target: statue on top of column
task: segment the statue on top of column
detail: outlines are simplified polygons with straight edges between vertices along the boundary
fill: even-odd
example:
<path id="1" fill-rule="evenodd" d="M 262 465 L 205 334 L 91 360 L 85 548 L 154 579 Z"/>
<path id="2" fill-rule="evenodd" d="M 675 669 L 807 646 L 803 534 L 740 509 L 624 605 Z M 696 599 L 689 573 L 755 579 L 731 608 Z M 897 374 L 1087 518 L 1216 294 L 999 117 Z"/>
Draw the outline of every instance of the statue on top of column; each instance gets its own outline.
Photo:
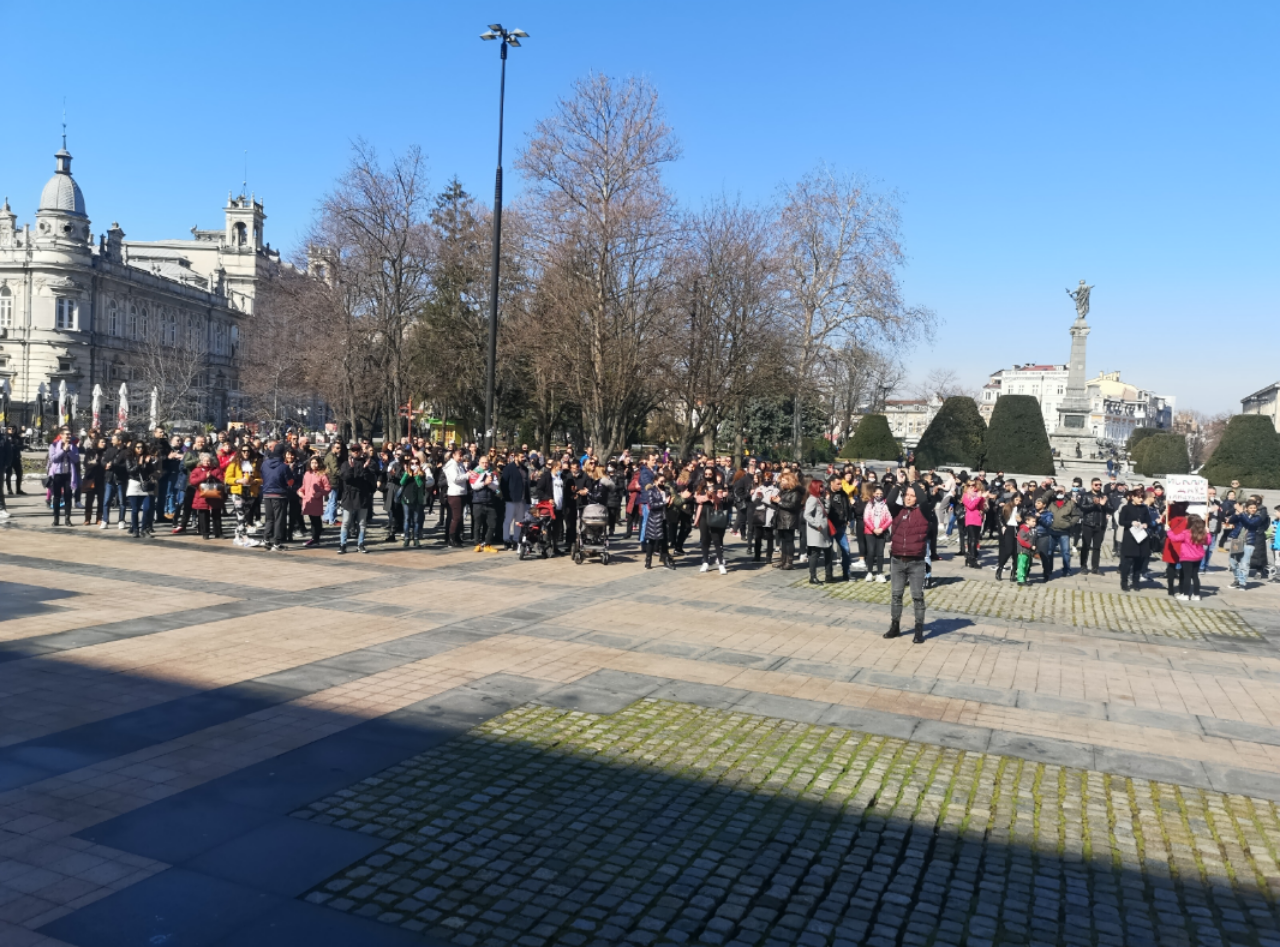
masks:
<path id="1" fill-rule="evenodd" d="M 1069 289 L 1065 291 L 1074 300 L 1077 312 L 1077 317 L 1079 321 L 1084 321 L 1088 314 L 1090 306 L 1090 291 L 1095 287 L 1086 285 L 1085 280 L 1081 278 L 1078 288 L 1074 291 Z"/>

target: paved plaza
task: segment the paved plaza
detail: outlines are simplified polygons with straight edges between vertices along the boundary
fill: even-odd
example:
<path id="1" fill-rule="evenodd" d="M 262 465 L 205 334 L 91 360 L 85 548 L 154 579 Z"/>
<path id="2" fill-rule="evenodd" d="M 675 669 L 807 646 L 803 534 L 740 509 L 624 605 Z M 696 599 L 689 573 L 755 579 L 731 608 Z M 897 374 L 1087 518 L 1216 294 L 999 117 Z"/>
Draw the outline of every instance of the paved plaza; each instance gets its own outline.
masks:
<path id="1" fill-rule="evenodd" d="M 0 533 L 0 938 L 3 947 L 506 945 L 984 945 L 1280 945 L 1280 584 L 1230 593 L 1219 555 L 1200 603 L 1175 603 L 1154 587 L 1121 597 L 1114 571 L 1019 589 L 946 558 L 938 567 L 925 644 L 886 640 L 889 586 L 862 582 L 812 588 L 805 575 L 752 564 L 732 542 L 729 575 L 643 568 L 634 543 L 620 543 L 610 566 L 385 545 L 339 559 L 332 547 L 273 554 L 180 536 L 138 542 L 115 530 L 51 529 L 40 501 L 18 497 Z"/>

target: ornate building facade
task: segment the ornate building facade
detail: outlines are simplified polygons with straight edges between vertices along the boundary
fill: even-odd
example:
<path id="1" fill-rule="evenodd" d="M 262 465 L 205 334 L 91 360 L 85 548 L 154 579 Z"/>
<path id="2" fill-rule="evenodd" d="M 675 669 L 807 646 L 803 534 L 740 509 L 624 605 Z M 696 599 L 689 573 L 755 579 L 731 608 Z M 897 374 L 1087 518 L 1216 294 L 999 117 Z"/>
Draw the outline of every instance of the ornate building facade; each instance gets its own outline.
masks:
<path id="1" fill-rule="evenodd" d="M 117 222 L 95 241 L 83 194 L 71 174 L 71 158 L 64 143 L 56 155 L 56 171 L 43 189 L 33 225 L 19 226 L 6 197 L 0 212 L 0 378 L 9 384 L 9 421 L 35 427 L 39 404 L 45 405 L 44 425 L 57 424 L 56 397 L 61 382 L 79 405 L 73 426 L 87 427 L 94 386 L 103 388 L 102 425 L 113 426 L 121 383 L 127 384 L 131 418 L 146 417 L 153 386 L 162 391 L 161 402 L 171 407 L 167 420 L 225 424 L 238 415 L 240 337 L 252 314 L 258 285 L 280 266 L 279 254 L 263 241 L 264 207 L 251 196 L 228 197 L 222 230 L 192 229 L 192 239 L 130 242 Z"/>

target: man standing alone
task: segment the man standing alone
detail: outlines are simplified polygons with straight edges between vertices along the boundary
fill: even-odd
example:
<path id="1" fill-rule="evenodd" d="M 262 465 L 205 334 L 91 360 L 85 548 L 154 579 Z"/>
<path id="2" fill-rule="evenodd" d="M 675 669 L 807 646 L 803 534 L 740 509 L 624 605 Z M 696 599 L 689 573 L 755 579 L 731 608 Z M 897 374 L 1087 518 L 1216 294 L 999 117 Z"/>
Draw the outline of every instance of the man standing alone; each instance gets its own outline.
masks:
<path id="1" fill-rule="evenodd" d="M 913 643 L 924 643 L 925 600 L 924 589 L 926 570 L 925 559 L 929 533 L 929 520 L 920 506 L 916 487 L 908 486 L 901 492 L 901 506 L 896 507 L 892 524 L 891 559 L 891 628 L 882 636 L 887 639 L 899 637 L 901 633 L 900 622 L 905 588 L 909 585 L 913 604 L 915 623 Z"/>

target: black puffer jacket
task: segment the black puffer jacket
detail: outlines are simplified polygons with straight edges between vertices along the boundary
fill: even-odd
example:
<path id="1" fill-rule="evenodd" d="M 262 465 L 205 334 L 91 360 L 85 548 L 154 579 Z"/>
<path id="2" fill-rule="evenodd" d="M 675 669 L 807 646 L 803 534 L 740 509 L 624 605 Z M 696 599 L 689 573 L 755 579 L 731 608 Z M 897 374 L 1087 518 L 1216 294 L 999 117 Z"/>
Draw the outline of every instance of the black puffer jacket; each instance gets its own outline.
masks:
<path id="1" fill-rule="evenodd" d="M 796 528 L 801 508 L 801 491 L 797 489 L 781 491 L 777 499 L 773 503 L 776 513 L 774 524 L 775 529 L 786 530 Z"/>

